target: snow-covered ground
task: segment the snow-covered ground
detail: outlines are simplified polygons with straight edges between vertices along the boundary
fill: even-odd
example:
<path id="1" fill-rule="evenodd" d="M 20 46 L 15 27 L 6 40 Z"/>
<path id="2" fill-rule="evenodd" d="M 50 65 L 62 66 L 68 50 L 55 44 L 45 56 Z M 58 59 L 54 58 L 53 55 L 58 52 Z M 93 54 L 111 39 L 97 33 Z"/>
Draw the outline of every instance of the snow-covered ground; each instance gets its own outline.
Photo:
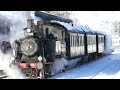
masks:
<path id="1" fill-rule="evenodd" d="M 86 64 L 79 66 L 78 67 L 67 71 L 63 73 L 61 73 L 57 75 L 50 78 L 48 79 L 120 79 L 120 48 L 116 50 L 114 50 L 116 51 L 111 54 L 103 57 L 94 61 L 92 61 Z"/>

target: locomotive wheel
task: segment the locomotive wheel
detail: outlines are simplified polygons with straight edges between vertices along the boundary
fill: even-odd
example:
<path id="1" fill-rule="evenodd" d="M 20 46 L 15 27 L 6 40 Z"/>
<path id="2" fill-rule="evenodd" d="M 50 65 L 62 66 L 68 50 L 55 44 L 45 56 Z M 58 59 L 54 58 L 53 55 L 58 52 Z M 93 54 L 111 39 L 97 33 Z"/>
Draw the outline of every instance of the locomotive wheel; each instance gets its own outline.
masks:
<path id="1" fill-rule="evenodd" d="M 39 79 L 44 79 L 44 70 L 42 69 L 39 73 Z"/>

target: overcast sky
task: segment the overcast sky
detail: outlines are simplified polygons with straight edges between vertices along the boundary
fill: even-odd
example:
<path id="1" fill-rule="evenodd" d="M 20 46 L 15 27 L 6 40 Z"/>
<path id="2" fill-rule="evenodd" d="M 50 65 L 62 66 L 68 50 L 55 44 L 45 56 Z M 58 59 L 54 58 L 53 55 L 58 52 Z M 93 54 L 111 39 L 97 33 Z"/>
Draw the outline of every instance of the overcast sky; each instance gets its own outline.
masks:
<path id="1" fill-rule="evenodd" d="M 103 21 L 120 21 L 120 11 L 72 11 L 73 15 L 72 13 L 72 18 L 77 18 L 79 20 L 80 24 L 84 26 L 84 25 L 87 26 L 91 27 L 93 29 L 98 29 Z"/>

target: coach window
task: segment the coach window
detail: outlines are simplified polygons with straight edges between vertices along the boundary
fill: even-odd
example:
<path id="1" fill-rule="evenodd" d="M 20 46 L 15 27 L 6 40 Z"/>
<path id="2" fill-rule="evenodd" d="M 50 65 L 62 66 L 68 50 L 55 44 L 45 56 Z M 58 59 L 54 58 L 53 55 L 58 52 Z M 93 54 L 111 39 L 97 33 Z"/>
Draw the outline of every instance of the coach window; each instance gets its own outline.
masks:
<path id="1" fill-rule="evenodd" d="M 89 46 L 89 36 L 87 36 L 87 43 Z"/>
<path id="2" fill-rule="evenodd" d="M 79 36 L 77 36 L 77 43 L 79 47 Z"/>
<path id="3" fill-rule="evenodd" d="M 72 47 L 72 35 L 70 35 L 70 44 Z"/>
<path id="4" fill-rule="evenodd" d="M 95 45 L 96 43 L 96 35 L 95 37 Z"/>
<path id="5" fill-rule="evenodd" d="M 100 41 L 100 35 L 99 37 L 99 43 Z"/>
<path id="6" fill-rule="evenodd" d="M 80 36 L 77 36 L 77 46 L 79 46 L 79 38 L 78 37 Z"/>
<path id="7" fill-rule="evenodd" d="M 104 35 L 103 37 L 103 43 L 104 41 Z"/>
<path id="8" fill-rule="evenodd" d="M 101 41 L 102 43 L 103 41 L 103 36 Z"/>
<path id="9" fill-rule="evenodd" d="M 80 47 L 82 44 L 82 36 L 80 36 Z"/>
<path id="10" fill-rule="evenodd" d="M 75 38 L 75 47 L 77 45 L 76 40 L 76 35 Z"/>
<path id="11" fill-rule="evenodd" d="M 94 43 L 94 36 L 92 37 L 93 41 L 93 45 Z"/>
<path id="12" fill-rule="evenodd" d="M 83 45 L 83 36 L 81 36 L 81 45 Z"/>
<path id="13" fill-rule="evenodd" d="M 77 39 L 76 41 L 77 37 L 75 35 L 75 46 L 77 46 L 77 41 L 76 43 Z"/>
<path id="14" fill-rule="evenodd" d="M 72 47 L 73 45 L 73 35 L 71 35 L 72 37 L 72 41 L 71 39 L 72 43 Z"/>
<path id="15" fill-rule="evenodd" d="M 93 43 L 91 44 L 94 44 L 94 36 L 92 37 Z"/>
<path id="16" fill-rule="evenodd" d="M 83 44 L 84 46 L 84 36 L 82 36 Z"/>
<path id="17" fill-rule="evenodd" d="M 94 35 L 94 37 L 94 45 L 96 40 L 95 37 Z"/>
<path id="18" fill-rule="evenodd" d="M 76 36 L 76 41 L 78 47 L 79 42 L 78 44 L 78 36 Z"/>
<path id="19" fill-rule="evenodd" d="M 102 42 L 102 35 L 101 37 L 101 44 Z"/>
<path id="20" fill-rule="evenodd" d="M 65 33 L 66 32 L 62 31 L 62 38 L 63 42 L 65 38 Z"/>
<path id="21" fill-rule="evenodd" d="M 103 37 L 103 43 L 104 41 L 104 35 Z"/>
<path id="22" fill-rule="evenodd" d="M 74 36 L 74 47 L 75 45 L 75 34 Z"/>
<path id="23" fill-rule="evenodd" d="M 96 40 L 94 35 L 94 43 L 95 45 L 95 40 Z"/>
<path id="24" fill-rule="evenodd" d="M 70 36 L 70 47 L 71 45 L 71 34 Z"/>
<path id="25" fill-rule="evenodd" d="M 80 45 L 80 35 L 79 37 L 79 47 Z"/>
<path id="26" fill-rule="evenodd" d="M 90 41 L 90 45 L 92 45 L 92 36 L 91 34 Z"/>
<path id="27" fill-rule="evenodd" d="M 89 46 L 90 44 L 91 38 L 91 34 L 89 37 Z"/>
<path id="28" fill-rule="evenodd" d="M 79 47 L 81 42 L 80 41 L 80 35 L 79 38 Z"/>
<path id="29" fill-rule="evenodd" d="M 79 35 L 79 47 L 81 44 L 81 39 Z"/>
<path id="30" fill-rule="evenodd" d="M 99 37 L 99 42 L 101 42 L 101 37 Z"/>
<path id="31" fill-rule="evenodd" d="M 81 35 L 80 37 L 80 47 L 81 45 Z"/>
<path id="32" fill-rule="evenodd" d="M 89 35 L 89 46 L 90 44 L 91 37 Z"/>
<path id="33" fill-rule="evenodd" d="M 92 45 L 94 41 L 93 38 L 93 34 L 91 38 L 92 38 L 91 42 L 92 41 L 91 43 Z"/>
<path id="34" fill-rule="evenodd" d="M 72 45 L 72 38 L 73 38 L 71 34 L 71 47 Z"/>
<path id="35" fill-rule="evenodd" d="M 82 39 L 80 35 L 80 47 L 82 44 Z"/>
<path id="36" fill-rule="evenodd" d="M 71 46 L 74 46 L 74 34 L 73 37 L 73 45 Z"/>
<path id="37" fill-rule="evenodd" d="M 82 47 L 83 45 L 83 35 L 82 37 Z"/>
<path id="38" fill-rule="evenodd" d="M 91 42 L 91 46 L 93 43 L 93 35 L 91 35 L 91 41 L 90 39 Z"/>
<path id="39" fill-rule="evenodd" d="M 90 35 L 88 39 L 88 43 L 90 46 Z"/>
<path id="40" fill-rule="evenodd" d="M 100 44 L 101 42 L 101 36 L 100 38 Z"/>
<path id="41" fill-rule="evenodd" d="M 103 37 L 103 44 L 104 42 L 104 35 Z"/>
<path id="42" fill-rule="evenodd" d="M 93 40 L 92 39 L 92 34 L 91 37 L 90 44 L 92 45 Z"/>
<path id="43" fill-rule="evenodd" d="M 92 34 L 90 37 L 90 45 L 92 45 Z"/>
<path id="44" fill-rule="evenodd" d="M 74 39 L 75 45 L 76 47 L 76 34 L 75 36 L 75 41 Z"/>
<path id="45" fill-rule="evenodd" d="M 73 37 L 73 45 L 71 46 L 74 46 L 74 34 Z"/>

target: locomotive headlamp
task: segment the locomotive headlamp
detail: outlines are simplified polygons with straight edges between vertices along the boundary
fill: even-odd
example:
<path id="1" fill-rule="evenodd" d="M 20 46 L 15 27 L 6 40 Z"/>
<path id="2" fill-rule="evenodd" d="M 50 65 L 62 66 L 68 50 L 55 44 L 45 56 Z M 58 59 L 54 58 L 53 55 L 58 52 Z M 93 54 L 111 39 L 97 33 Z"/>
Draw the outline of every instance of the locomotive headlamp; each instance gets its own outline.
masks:
<path id="1" fill-rule="evenodd" d="M 27 29 L 27 32 L 30 33 L 31 31 L 31 29 Z"/>
<path id="2" fill-rule="evenodd" d="M 39 56 L 38 59 L 40 62 L 42 60 L 42 56 Z"/>

